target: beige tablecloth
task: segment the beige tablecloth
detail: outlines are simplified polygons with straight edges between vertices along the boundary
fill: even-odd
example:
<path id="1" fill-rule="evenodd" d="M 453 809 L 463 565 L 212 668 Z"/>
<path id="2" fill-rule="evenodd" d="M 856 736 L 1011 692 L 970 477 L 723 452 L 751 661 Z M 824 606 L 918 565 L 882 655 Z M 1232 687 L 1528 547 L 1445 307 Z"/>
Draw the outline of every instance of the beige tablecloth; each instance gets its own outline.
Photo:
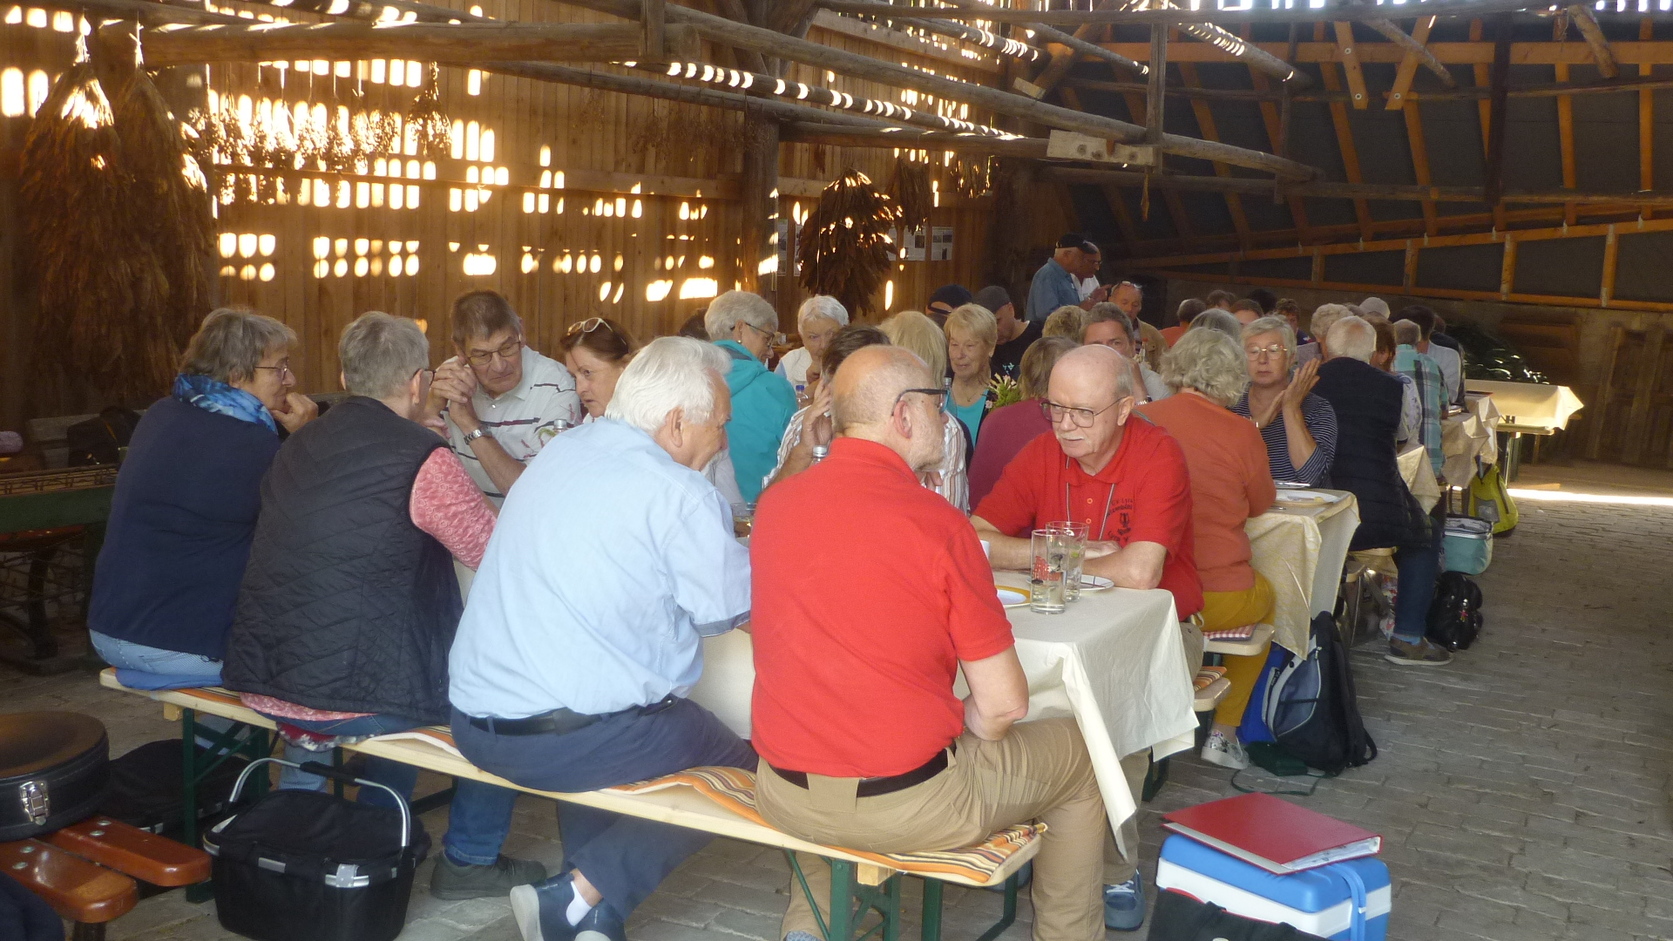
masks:
<path id="1" fill-rule="evenodd" d="M 1397 460 L 1401 476 L 1424 511 L 1429 512 L 1440 499 L 1441 491 L 1426 449 L 1421 445 L 1412 445 L 1398 455 Z"/>
<path id="2" fill-rule="evenodd" d="M 1286 649 L 1304 656 L 1308 648 L 1309 626 L 1313 615 L 1334 609 L 1348 547 L 1359 522 L 1356 497 L 1344 491 L 1319 491 L 1341 497 L 1335 503 L 1311 507 L 1278 507 L 1248 521 L 1246 527 L 1253 551 L 1252 564 L 1273 586 L 1276 597 L 1274 641 Z"/>
<path id="3" fill-rule="evenodd" d="M 1466 380 L 1466 392 L 1491 393 L 1492 401 L 1505 425 L 1513 425 L 1523 429 L 1540 429 L 1535 432 L 1548 434 L 1565 427 L 1571 415 L 1583 407 L 1583 403 L 1568 386 L 1477 380 Z"/>
<path id="4" fill-rule="evenodd" d="M 1009 609 L 1018 655 L 1030 682 L 1030 719 L 1074 716 L 1085 737 L 1113 829 L 1133 813 L 1136 805 L 1119 764 L 1119 758 L 1152 747 L 1157 758 L 1192 747 L 1196 721 L 1192 686 L 1187 671 L 1171 592 L 1163 591 L 1110 590 L 1084 593 L 1063 615 L 1036 614 L 1025 607 Z M 704 640 L 704 675 L 690 696 L 745 738 L 750 732 L 750 699 L 754 678 L 751 641 L 747 632 L 735 631 Z M 1026 584 L 1023 576 L 999 572 L 995 579 L 1002 583 Z"/>
<path id="5" fill-rule="evenodd" d="M 1444 463 L 1443 475 L 1450 485 L 1463 486 L 1476 474 L 1478 459 L 1482 467 L 1496 463 L 1497 453 L 1495 427 L 1498 422 L 1488 423 L 1470 411 L 1464 411 L 1448 418 L 1442 423 Z"/>

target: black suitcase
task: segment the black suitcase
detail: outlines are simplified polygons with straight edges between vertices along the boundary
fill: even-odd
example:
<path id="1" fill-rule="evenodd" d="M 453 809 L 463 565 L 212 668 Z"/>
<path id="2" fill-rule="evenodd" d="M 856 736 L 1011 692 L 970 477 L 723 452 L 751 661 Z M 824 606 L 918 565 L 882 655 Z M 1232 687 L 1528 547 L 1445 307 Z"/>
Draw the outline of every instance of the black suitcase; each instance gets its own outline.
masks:
<path id="1" fill-rule="evenodd" d="M 395 796 L 399 810 L 352 802 L 321 791 L 275 790 L 210 830 L 204 837 L 204 848 L 213 856 L 212 877 L 218 918 L 223 928 L 259 941 L 393 941 L 404 925 L 418 855 L 413 841 L 413 822 L 407 802 L 391 788 L 308 761 L 301 769 L 348 783 L 380 788 Z M 249 773 L 268 762 L 298 767 L 281 759 L 263 758 L 248 765 L 231 794 L 235 806 Z"/>
<path id="2" fill-rule="evenodd" d="M 174 738 L 149 742 L 111 760 L 109 764 L 109 786 L 97 812 L 140 829 L 179 841 L 183 835 L 184 756 L 182 739 Z M 230 796 L 237 779 L 250 760 L 241 755 L 232 755 L 199 780 L 196 796 L 199 832 L 203 832 L 232 810 Z M 211 760 L 207 749 L 196 746 L 197 758 L 194 768 L 205 768 Z"/>
<path id="3" fill-rule="evenodd" d="M 108 741 L 103 724 L 92 717 L 72 712 L 42 711 L 0 715 L 0 842 L 19 840 L 67 826 L 93 814 L 103 796 L 107 781 Z"/>

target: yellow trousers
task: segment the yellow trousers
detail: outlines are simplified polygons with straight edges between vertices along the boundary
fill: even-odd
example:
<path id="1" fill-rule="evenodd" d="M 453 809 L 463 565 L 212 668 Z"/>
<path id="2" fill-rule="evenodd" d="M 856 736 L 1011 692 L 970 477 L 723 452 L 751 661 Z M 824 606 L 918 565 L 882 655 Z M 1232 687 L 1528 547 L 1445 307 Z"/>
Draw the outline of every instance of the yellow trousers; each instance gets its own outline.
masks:
<path id="1" fill-rule="evenodd" d="M 1204 633 L 1228 630 L 1251 624 L 1269 623 L 1275 609 L 1275 592 L 1268 580 L 1257 571 L 1254 586 L 1242 592 L 1204 592 L 1203 629 Z M 1267 657 L 1269 645 L 1265 645 L 1256 654 L 1245 656 L 1225 656 L 1224 663 L 1230 689 L 1215 709 L 1215 722 L 1222 725 L 1239 726 Z"/>

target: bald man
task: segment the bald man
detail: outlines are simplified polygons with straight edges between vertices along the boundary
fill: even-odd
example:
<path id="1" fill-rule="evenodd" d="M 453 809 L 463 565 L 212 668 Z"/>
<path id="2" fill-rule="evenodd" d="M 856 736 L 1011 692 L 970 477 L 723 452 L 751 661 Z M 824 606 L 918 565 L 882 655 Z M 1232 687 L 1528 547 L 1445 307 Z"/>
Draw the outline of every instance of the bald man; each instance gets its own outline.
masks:
<path id="1" fill-rule="evenodd" d="M 1016 724 L 1028 711 L 1027 681 L 976 535 L 955 507 L 918 484 L 916 474 L 939 464 L 942 450 L 942 384 L 914 354 L 899 347 L 871 346 L 852 353 L 836 376 L 832 411 L 837 434 L 826 460 L 766 491 L 759 504 L 751 543 L 755 559 L 752 625 L 756 671 L 752 718 L 761 813 L 775 827 L 812 841 L 876 852 L 948 850 L 976 843 L 1000 827 L 1037 818 L 1050 826 L 1034 866 L 1035 941 L 1097 941 L 1102 935 L 1099 882 L 1107 818 L 1083 739 L 1071 718 Z M 793 879 L 782 935 L 792 941 L 811 941 L 821 935 L 806 896 Z M 829 878 L 822 858 L 799 858 L 824 919 L 829 917 Z M 959 666 L 971 692 L 961 701 L 953 691 Z"/>
<path id="2" fill-rule="evenodd" d="M 1045 523 L 1066 519 L 1089 524 L 1084 573 L 1111 578 L 1118 587 L 1170 590 L 1181 621 L 1202 611 L 1202 590 L 1194 559 L 1191 490 L 1183 450 L 1167 432 L 1132 411 L 1135 400 L 1130 360 L 1107 346 L 1088 345 L 1065 354 L 1054 367 L 1042 407 L 1054 433 L 1036 438 L 1012 460 L 991 492 L 980 502 L 970 523 L 989 544 L 994 568 L 1029 569 L 1031 562 L 1030 532 Z M 1106 925 L 1117 930 L 1134 930 L 1142 923 L 1145 903 L 1135 856 L 1121 856 L 1111 840 L 1107 848 Z M 1181 624 L 1186 669 L 1179 680 L 1188 683 L 1201 661 L 1201 635 L 1197 627 Z M 1131 789 L 1140 794 L 1149 754 L 1140 752 L 1121 759 Z M 1127 820 L 1124 843 L 1137 852 L 1137 823 Z"/>

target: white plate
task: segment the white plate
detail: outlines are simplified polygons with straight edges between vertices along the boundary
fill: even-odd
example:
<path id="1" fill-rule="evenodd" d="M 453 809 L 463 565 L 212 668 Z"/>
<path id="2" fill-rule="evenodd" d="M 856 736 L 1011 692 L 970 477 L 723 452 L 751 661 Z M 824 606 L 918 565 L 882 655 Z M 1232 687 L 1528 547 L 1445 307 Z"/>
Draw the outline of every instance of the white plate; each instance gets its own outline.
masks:
<path id="1" fill-rule="evenodd" d="M 1114 582 L 1109 578 L 1082 573 L 1080 588 L 1082 592 L 1107 590 L 1114 587 Z"/>
<path id="2" fill-rule="evenodd" d="M 1006 586 L 996 586 L 998 596 L 1003 606 L 1007 608 L 1025 606 L 1030 603 L 1030 597 L 1028 592 L 1019 589 Z"/>
<path id="3" fill-rule="evenodd" d="M 1301 507 L 1325 505 L 1335 503 L 1341 499 L 1341 495 L 1311 490 L 1295 490 L 1293 491 L 1281 491 L 1276 494 L 1275 503 L 1280 505 Z"/>

